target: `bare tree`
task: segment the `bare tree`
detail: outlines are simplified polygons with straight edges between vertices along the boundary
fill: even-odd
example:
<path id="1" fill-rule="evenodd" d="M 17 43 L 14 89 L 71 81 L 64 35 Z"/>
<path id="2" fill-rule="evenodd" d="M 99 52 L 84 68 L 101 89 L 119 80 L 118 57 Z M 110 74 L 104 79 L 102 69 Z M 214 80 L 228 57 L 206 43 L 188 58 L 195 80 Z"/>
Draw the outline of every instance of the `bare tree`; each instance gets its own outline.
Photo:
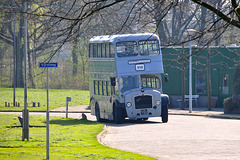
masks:
<path id="1" fill-rule="evenodd" d="M 195 0 L 123 0 L 104 0 L 100 1 L 90 0 L 81 1 L 73 0 L 61 0 L 57 1 L 53 0 L 39 1 L 31 1 L 30 4 L 34 4 L 28 12 L 31 29 L 29 29 L 29 47 L 28 60 L 30 69 L 37 63 L 37 59 L 43 58 L 49 62 L 56 54 L 60 53 L 62 47 L 75 41 L 79 37 L 89 38 L 94 35 L 121 33 L 130 33 L 150 31 L 151 32 L 158 32 L 163 44 L 168 45 L 183 44 L 189 40 L 189 36 L 183 34 L 187 28 L 194 28 L 199 30 L 199 33 L 192 38 L 203 46 L 209 44 L 216 39 L 215 44 L 219 44 L 220 37 L 227 29 L 231 25 L 239 28 L 239 15 L 238 2 L 234 0 L 230 1 L 212 0 L 211 2 Z M 9 13 L 15 12 L 15 9 L 3 9 L 4 16 L 0 19 L 5 25 L 1 25 L 0 39 L 9 45 L 13 45 L 12 19 Z M 21 70 L 22 58 L 21 59 L 22 47 L 21 40 L 22 34 L 21 29 L 23 25 L 23 21 L 21 18 L 22 11 L 18 11 L 17 15 L 17 28 L 18 52 L 17 56 L 18 65 L 17 69 Z M 6 1 L 0 5 L 5 6 L 13 6 L 10 2 Z M 205 37 L 209 32 L 213 37 L 210 39 Z M 21 7 L 21 1 L 16 1 L 16 6 Z M 29 70 L 30 76 L 33 71 Z M 20 83 L 22 78 L 18 78 Z M 76 60 L 72 63 L 78 63 Z M 73 51 L 73 56 L 76 56 Z M 77 72 L 73 70 L 74 74 Z M 73 57 L 74 60 L 78 59 Z"/>

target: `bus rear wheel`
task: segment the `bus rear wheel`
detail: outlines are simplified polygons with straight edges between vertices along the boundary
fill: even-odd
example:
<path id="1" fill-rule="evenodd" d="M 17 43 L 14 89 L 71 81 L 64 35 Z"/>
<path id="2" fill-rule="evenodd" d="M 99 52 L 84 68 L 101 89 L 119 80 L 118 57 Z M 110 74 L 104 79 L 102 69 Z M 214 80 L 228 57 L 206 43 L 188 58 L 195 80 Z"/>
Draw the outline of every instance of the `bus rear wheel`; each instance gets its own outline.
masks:
<path id="1" fill-rule="evenodd" d="M 163 106 L 162 107 L 162 113 L 161 118 L 162 116 L 162 121 L 163 123 L 167 123 L 168 121 L 168 107 L 169 106 L 165 105 Z"/>
<path id="2" fill-rule="evenodd" d="M 102 122 L 103 120 L 104 119 L 100 118 L 100 111 L 98 103 L 96 103 L 95 106 L 95 112 L 96 118 L 98 122 Z"/>

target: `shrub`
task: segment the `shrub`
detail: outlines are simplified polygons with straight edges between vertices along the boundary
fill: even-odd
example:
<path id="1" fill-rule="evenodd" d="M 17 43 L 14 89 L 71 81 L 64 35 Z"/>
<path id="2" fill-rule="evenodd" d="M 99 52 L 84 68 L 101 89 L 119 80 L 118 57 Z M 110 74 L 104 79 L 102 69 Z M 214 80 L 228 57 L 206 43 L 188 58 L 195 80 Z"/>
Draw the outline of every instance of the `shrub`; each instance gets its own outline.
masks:
<path id="1" fill-rule="evenodd" d="M 231 97 L 227 97 L 229 98 L 224 99 L 224 113 L 227 114 L 240 114 L 240 95 L 234 95 Z"/>
<path id="2" fill-rule="evenodd" d="M 232 114 L 233 110 L 234 110 L 234 106 L 232 102 L 232 97 L 227 97 L 229 98 L 225 98 L 223 103 L 224 105 L 224 113 L 227 114 Z"/>
<path id="3" fill-rule="evenodd" d="M 224 99 L 224 113 L 227 114 L 240 114 L 240 64 L 238 64 L 237 66 L 236 64 L 235 71 L 233 77 L 233 96 L 231 97 L 227 97 L 229 98 Z"/>

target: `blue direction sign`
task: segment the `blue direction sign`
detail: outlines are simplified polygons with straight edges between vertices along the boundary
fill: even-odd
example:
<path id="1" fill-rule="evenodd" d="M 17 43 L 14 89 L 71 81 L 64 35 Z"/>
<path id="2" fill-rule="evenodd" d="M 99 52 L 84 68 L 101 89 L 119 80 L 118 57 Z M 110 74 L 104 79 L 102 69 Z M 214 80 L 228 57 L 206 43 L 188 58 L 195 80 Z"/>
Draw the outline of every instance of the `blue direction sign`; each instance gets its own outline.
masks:
<path id="1" fill-rule="evenodd" d="M 58 63 L 39 63 L 39 68 L 54 68 L 58 67 Z"/>

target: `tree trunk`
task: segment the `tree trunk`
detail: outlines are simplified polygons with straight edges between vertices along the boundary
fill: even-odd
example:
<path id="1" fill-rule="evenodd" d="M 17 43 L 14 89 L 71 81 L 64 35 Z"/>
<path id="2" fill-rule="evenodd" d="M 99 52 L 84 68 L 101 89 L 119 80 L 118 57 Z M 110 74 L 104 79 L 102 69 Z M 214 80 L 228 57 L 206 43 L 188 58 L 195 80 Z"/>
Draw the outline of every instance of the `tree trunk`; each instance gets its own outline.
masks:
<path id="1" fill-rule="evenodd" d="M 181 109 L 184 110 L 185 106 L 185 72 L 183 69 L 181 72 L 182 78 L 181 76 L 182 80 L 182 97 L 181 100 L 182 98 L 181 105 Z"/>
<path id="2" fill-rule="evenodd" d="M 24 87 L 23 74 L 23 62 L 24 52 L 22 43 L 20 43 L 24 40 L 22 40 L 23 36 L 23 31 L 22 27 L 23 23 L 21 21 L 23 20 L 20 20 L 20 27 L 19 32 L 18 36 L 19 35 L 16 44 L 17 42 L 16 58 L 16 81 L 17 79 L 16 87 L 18 88 L 22 88 Z"/>
<path id="3" fill-rule="evenodd" d="M 78 59 L 77 52 L 78 44 L 78 40 L 75 40 L 74 43 L 72 52 L 72 56 L 73 66 L 72 75 L 75 76 L 77 75 L 78 65 Z"/>
<path id="4" fill-rule="evenodd" d="M 182 53 L 181 51 L 182 56 L 181 54 L 182 59 L 181 63 L 182 63 L 181 69 L 181 73 L 182 85 L 182 97 L 181 100 L 182 98 L 181 105 L 181 109 L 184 110 L 185 106 L 185 71 L 186 71 L 185 67 L 186 69 L 185 64 L 186 64 L 185 61 L 184 46 L 182 48 Z"/>
<path id="5" fill-rule="evenodd" d="M 29 80 L 31 84 L 31 88 L 36 88 L 34 82 L 32 72 L 32 65 L 31 61 L 32 63 L 31 58 L 30 52 L 28 52 L 28 74 Z"/>
<path id="6" fill-rule="evenodd" d="M 208 110 L 211 110 L 211 96 L 212 92 L 211 85 L 211 69 L 210 71 L 211 67 L 210 61 L 211 55 L 211 53 L 208 45 L 208 49 L 207 62 L 207 83 L 208 97 Z"/>
<path id="7" fill-rule="evenodd" d="M 82 64 L 82 72 L 83 78 L 83 82 L 85 82 L 85 63 L 84 58 L 85 57 L 81 56 Z"/>

